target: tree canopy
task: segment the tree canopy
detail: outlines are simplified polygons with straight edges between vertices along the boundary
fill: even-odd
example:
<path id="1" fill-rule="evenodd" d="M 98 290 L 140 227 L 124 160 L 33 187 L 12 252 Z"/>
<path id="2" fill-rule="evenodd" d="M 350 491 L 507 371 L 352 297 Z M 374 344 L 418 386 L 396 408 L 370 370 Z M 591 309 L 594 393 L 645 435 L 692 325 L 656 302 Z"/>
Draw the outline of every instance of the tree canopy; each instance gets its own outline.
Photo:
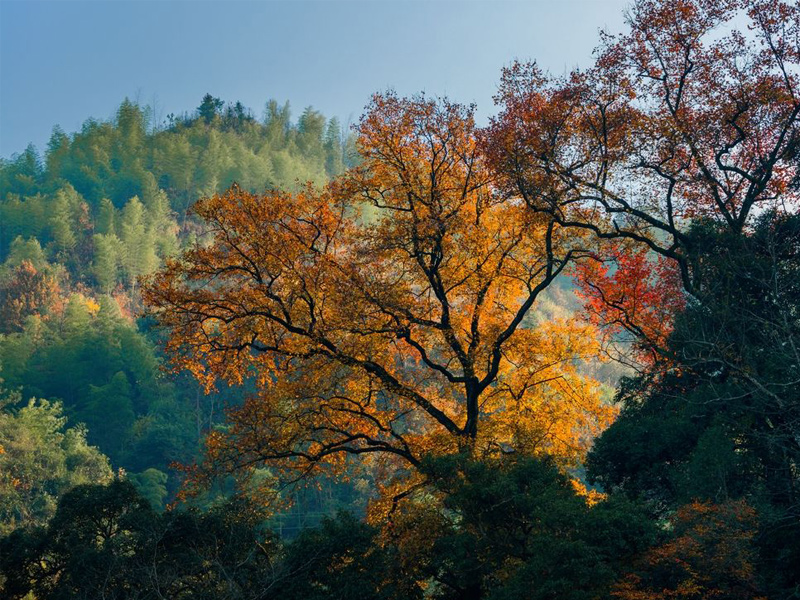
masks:
<path id="1" fill-rule="evenodd" d="M 452 452 L 469 446 L 480 455 L 498 453 L 504 444 L 527 453 L 550 453 L 569 465 L 583 454 L 591 438 L 613 415 L 601 400 L 598 384 L 578 370 L 579 362 L 597 353 L 591 326 L 565 322 L 529 325 L 538 297 L 583 252 L 580 240 L 547 217 L 531 213 L 523 204 L 497 196 L 478 148 L 471 108 L 421 98 L 402 99 L 390 94 L 375 97 L 360 124 L 358 142 L 363 162 L 321 190 L 253 195 L 237 187 L 199 202 L 193 210 L 206 222 L 213 242 L 190 249 L 147 282 L 143 295 L 154 317 L 171 332 L 168 347 L 177 366 L 190 369 L 209 386 L 220 380 L 238 384 L 252 377 L 259 392 L 229 415 L 230 429 L 213 433 L 207 440 L 210 461 L 231 470 L 264 461 L 300 474 L 318 464 L 342 465 L 342 454 L 389 454 L 416 468 L 426 453 Z"/>

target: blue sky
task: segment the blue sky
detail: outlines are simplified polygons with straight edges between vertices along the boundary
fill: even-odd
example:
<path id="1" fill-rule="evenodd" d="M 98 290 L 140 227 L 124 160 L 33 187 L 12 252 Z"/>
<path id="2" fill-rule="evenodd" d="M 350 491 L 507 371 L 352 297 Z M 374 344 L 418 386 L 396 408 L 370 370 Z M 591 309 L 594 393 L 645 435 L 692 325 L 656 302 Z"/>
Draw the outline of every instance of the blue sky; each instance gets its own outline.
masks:
<path id="1" fill-rule="evenodd" d="M 125 96 L 149 105 L 156 98 L 158 114 L 196 109 L 206 91 L 227 101 L 240 100 L 259 117 L 268 98 L 291 102 L 295 117 L 308 104 L 345 122 L 356 120 L 372 93 L 391 87 L 403 95 L 424 92 L 478 105 L 480 120 L 490 115 L 501 68 L 514 59 L 535 59 L 544 67 L 557 73 L 589 64 L 599 28 L 621 31 L 626 0 L 428 1 L 222 1 L 115 0 L 74 1 L 0 0 L 0 157 L 23 150 L 30 141 L 43 149 L 55 124 L 72 133 L 89 117 L 109 119 Z"/>

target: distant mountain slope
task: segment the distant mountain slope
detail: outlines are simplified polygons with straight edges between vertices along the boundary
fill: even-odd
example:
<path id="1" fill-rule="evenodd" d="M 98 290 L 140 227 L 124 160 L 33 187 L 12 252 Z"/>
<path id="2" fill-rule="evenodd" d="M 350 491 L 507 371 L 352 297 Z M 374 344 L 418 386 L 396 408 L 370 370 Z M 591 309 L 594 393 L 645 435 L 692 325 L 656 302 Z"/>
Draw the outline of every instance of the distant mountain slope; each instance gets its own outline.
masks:
<path id="1" fill-rule="evenodd" d="M 147 109 L 125 99 L 112 121 L 87 120 L 81 131 L 68 135 L 57 126 L 42 157 L 32 146 L 9 160 L 0 160 L 0 388 L 21 389 L 20 403 L 34 396 L 61 401 L 71 424 L 86 423 L 89 442 L 108 455 L 114 467 L 129 470 L 133 481 L 161 481 L 152 469 L 166 471 L 172 461 L 190 462 L 197 451 L 204 431 L 220 422 L 223 402 L 238 402 L 242 393 L 205 395 L 190 376 L 164 374 L 156 334 L 136 317 L 138 302 L 137 278 L 156 269 L 166 257 L 195 240 L 202 232 L 186 211 L 197 198 L 224 190 L 234 182 L 254 192 L 276 187 L 290 189 L 307 182 L 320 185 L 350 164 L 355 156 L 353 139 L 344 135 L 338 122 L 308 108 L 292 123 L 288 106 L 270 100 L 260 121 L 239 103 L 227 104 L 207 94 L 197 110 L 155 125 Z M 20 408 L 5 404 L 0 411 L 14 411 Z M 173 491 L 177 482 L 171 477 L 167 485 Z"/>

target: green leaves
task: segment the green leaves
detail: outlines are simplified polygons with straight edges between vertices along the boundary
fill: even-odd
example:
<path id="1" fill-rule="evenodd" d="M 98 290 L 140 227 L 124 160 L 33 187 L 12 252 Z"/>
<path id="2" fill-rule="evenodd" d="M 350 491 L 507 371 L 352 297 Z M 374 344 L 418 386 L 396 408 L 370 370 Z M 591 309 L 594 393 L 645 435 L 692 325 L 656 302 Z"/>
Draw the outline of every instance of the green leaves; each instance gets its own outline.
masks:
<path id="1" fill-rule="evenodd" d="M 576 491 L 568 477 L 559 472 L 551 460 L 510 455 L 496 460 L 473 460 L 461 454 L 427 460 L 422 468 L 440 494 L 439 498 L 419 496 L 406 514 L 401 514 L 393 528 L 403 555 L 411 552 L 404 544 L 429 537 L 430 545 L 419 544 L 411 564 L 420 571 L 416 577 L 428 576 L 437 582 L 438 598 L 542 598 L 587 599 L 604 596 L 627 562 L 655 540 L 655 528 L 635 506 L 621 499 L 605 500 L 591 507 Z"/>
<path id="2" fill-rule="evenodd" d="M 31 400 L 22 407 L 14 406 L 20 401 L 18 396 L 7 396 L 7 404 L 0 406 L 0 535 L 6 534 L 16 528 L 44 525 L 53 515 L 58 498 L 65 492 L 76 485 L 107 480 L 112 476 L 107 458 L 96 449 L 87 444 L 85 428 L 80 426 L 69 428 L 60 403 L 43 400 Z"/>

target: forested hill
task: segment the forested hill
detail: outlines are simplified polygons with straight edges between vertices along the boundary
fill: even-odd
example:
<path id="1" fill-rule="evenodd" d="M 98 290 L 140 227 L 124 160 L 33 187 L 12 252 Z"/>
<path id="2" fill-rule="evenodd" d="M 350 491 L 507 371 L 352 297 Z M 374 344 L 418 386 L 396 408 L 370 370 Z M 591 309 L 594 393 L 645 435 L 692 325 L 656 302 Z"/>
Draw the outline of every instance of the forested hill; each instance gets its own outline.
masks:
<path id="1" fill-rule="evenodd" d="M 186 211 L 197 198 L 225 189 L 235 181 L 243 188 L 259 192 L 276 187 L 290 189 L 309 181 L 319 185 L 344 169 L 354 155 L 353 143 L 337 122 L 308 107 L 292 122 L 289 106 L 269 101 L 260 120 L 240 103 L 227 104 L 207 94 L 197 109 L 180 117 L 169 115 L 165 123 L 155 122 L 149 109 L 125 99 L 112 121 L 87 120 L 80 131 L 69 135 L 56 126 L 43 156 L 33 147 L 0 163 L 0 394 L 0 407 L 6 414 L 0 425 L 0 472 L 30 467 L 28 473 L 39 472 L 25 460 L 50 464 L 24 488 L 0 478 L 0 521 L 19 520 L 21 507 L 75 479 L 68 466 L 70 449 L 43 436 L 63 434 L 61 411 L 68 417 L 68 427 L 85 424 L 81 434 L 110 458 L 112 468 L 124 468 L 158 504 L 166 497 L 166 472 L 171 461 L 190 461 L 195 455 L 202 432 L 221 418 L 221 395 L 205 396 L 189 377 L 176 379 L 163 373 L 156 340 L 135 317 L 138 309 L 137 278 L 158 268 L 164 259 L 195 239 L 198 229 Z M 62 405 L 35 406 L 18 412 L 32 397 L 60 401 Z M 49 509 L 44 504 L 41 513 L 28 516 L 34 522 L 48 517 Z"/>
<path id="2" fill-rule="evenodd" d="M 298 181 L 319 183 L 342 171 L 351 153 L 337 118 L 329 119 L 308 107 L 293 124 L 288 106 L 268 101 L 263 120 L 258 120 L 238 102 L 224 106 L 222 101 L 207 95 L 196 112 L 179 117 L 168 115 L 167 126 L 154 124 L 149 110 L 125 99 L 112 122 L 87 119 L 81 131 L 69 136 L 56 126 L 43 157 L 32 147 L 0 164 L 0 188 L 3 194 L 0 216 L 0 258 L 6 260 L 11 243 L 18 237 L 38 239 L 48 250 L 48 257 L 91 262 L 92 244 L 85 241 L 93 234 L 109 234 L 109 221 L 115 210 L 124 212 L 134 196 L 144 205 L 148 222 L 162 226 L 171 215 L 182 222 L 187 207 L 200 196 L 213 194 L 236 181 L 244 188 L 260 191 L 271 187 L 292 188 Z"/>

